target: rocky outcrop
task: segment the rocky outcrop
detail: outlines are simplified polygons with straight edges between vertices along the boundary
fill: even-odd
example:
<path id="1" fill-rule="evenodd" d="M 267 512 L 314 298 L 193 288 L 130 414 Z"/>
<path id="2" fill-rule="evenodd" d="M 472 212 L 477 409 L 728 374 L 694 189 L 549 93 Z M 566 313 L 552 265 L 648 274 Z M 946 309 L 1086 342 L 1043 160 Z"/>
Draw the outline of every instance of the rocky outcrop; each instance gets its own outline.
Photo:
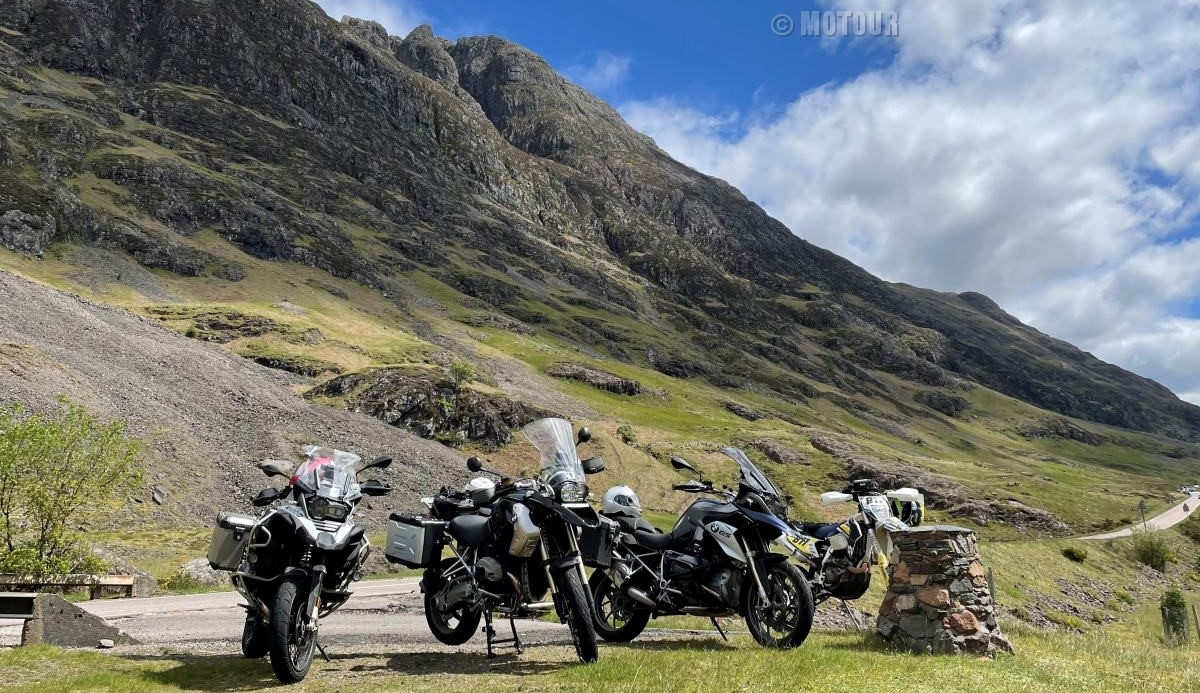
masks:
<path id="1" fill-rule="evenodd" d="M 948 526 L 933 526 L 913 529 L 892 534 L 899 555 L 891 571 L 889 588 L 880 606 L 876 627 L 881 636 L 893 646 L 918 654 L 969 654 L 993 656 L 998 652 L 1014 653 L 1012 645 L 999 629 L 986 569 L 980 561 L 975 533 L 963 528 Z"/>
<path id="2" fill-rule="evenodd" d="M 140 644 L 136 640 L 113 625 L 54 594 L 40 594 L 35 598 L 33 618 L 23 623 L 22 645 L 45 644 L 59 647 L 82 648 L 111 647 L 115 644 Z"/>
<path id="3" fill-rule="evenodd" d="M 962 397 L 934 390 L 919 391 L 914 397 L 914 400 L 950 417 L 957 417 L 971 407 L 969 401 Z"/>
<path id="4" fill-rule="evenodd" d="M 559 362 L 550 366 L 545 372 L 551 376 L 581 382 L 602 390 L 618 394 L 635 396 L 642 393 L 642 385 L 637 381 L 621 377 L 609 372 L 575 363 L 567 362 Z"/>
<path id="5" fill-rule="evenodd" d="M 512 400 L 502 395 L 485 393 L 463 385 L 457 385 L 441 371 L 408 367 L 370 369 L 337 377 L 307 392 L 305 396 L 311 399 L 335 398 L 349 410 L 370 415 L 390 425 L 405 428 L 423 437 L 454 445 L 470 441 L 494 448 L 512 441 L 513 430 L 534 420 L 556 414 Z"/>
<path id="6" fill-rule="evenodd" d="M 1049 438 L 1074 441 L 1093 446 L 1101 445 L 1104 441 L 1103 437 L 1079 426 L 1062 417 L 1051 417 L 1037 421 L 1027 422 L 1021 426 L 1020 431 L 1024 437 L 1033 439 L 1044 438 Z"/>
<path id="7" fill-rule="evenodd" d="M 776 463 L 789 465 L 800 464 L 807 464 L 807 456 L 801 452 L 776 440 L 765 438 L 760 438 L 745 442 L 743 446 L 762 452 L 767 458 Z"/>

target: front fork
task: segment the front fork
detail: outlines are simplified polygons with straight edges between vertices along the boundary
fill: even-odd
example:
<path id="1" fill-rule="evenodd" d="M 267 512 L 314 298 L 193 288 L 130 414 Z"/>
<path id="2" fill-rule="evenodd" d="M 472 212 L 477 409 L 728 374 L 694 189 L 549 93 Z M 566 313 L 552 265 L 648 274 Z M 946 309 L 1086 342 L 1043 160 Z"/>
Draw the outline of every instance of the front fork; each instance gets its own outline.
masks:
<path id="1" fill-rule="evenodd" d="M 581 558 L 575 528 L 569 525 L 565 529 L 569 550 L 566 556 L 551 559 L 547 547 L 547 537 L 543 536 L 539 544 L 539 550 L 542 562 L 553 597 L 556 610 L 560 619 L 566 623 L 567 618 L 565 602 L 554 575 L 566 570 L 577 570 L 580 576 L 581 584 L 587 586 L 587 578 Z M 589 603 L 589 610 L 593 608 L 591 590 L 584 588 L 584 594 Z"/>
<path id="2" fill-rule="evenodd" d="M 306 628 L 315 635 L 318 628 L 318 621 L 320 605 L 320 596 L 327 571 L 326 565 L 313 565 L 310 570 L 310 581 L 306 604 Z"/>

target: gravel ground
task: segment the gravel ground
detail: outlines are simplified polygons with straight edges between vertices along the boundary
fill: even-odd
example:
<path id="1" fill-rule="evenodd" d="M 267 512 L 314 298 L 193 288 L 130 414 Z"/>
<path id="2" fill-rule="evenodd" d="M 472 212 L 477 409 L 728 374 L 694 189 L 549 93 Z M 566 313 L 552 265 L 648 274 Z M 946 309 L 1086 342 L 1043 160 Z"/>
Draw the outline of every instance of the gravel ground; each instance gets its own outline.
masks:
<path id="1" fill-rule="evenodd" d="M 364 504 L 379 523 L 385 510 L 418 508 L 419 496 L 447 482 L 460 483 L 467 475 L 460 454 L 365 416 L 308 403 L 294 392 L 305 381 L 258 365 L 217 348 L 177 334 L 129 311 L 103 306 L 5 272 L 0 273 L 0 402 L 17 401 L 35 409 L 48 409 L 63 394 L 103 416 L 125 418 L 133 432 L 147 440 L 148 486 L 157 485 L 170 492 L 162 508 L 151 505 L 148 489 L 137 495 L 141 519 L 206 523 L 221 509 L 245 508 L 249 497 L 269 484 L 253 464 L 267 458 L 295 458 L 300 444 L 317 443 L 357 452 L 365 457 L 386 453 L 396 458 L 392 468 L 378 475 L 395 487 L 393 495 Z"/>

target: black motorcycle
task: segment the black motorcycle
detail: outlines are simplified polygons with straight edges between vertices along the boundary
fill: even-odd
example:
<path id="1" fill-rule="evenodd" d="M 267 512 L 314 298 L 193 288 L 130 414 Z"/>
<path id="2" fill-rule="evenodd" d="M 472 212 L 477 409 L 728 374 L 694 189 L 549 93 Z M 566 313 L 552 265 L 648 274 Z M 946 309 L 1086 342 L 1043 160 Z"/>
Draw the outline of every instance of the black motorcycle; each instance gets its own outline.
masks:
<path id="1" fill-rule="evenodd" d="M 362 527 L 351 521 L 356 507 L 364 496 L 379 496 L 390 492 L 390 488 L 374 479 L 358 484 L 357 475 L 367 469 L 389 467 L 392 458 L 380 457 L 360 467 L 359 455 L 311 445 L 305 448 L 307 460 L 290 476 L 287 463 L 271 462 L 261 465 L 265 475 L 289 478 L 287 487 L 263 489 L 251 503 L 258 508 L 285 501 L 257 517 L 232 513 L 220 513 L 209 550 L 209 563 L 214 569 L 231 570 L 233 587 L 248 601 L 241 647 L 246 658 L 259 658 L 269 654 L 273 670 L 280 682 L 293 683 L 304 679 L 311 665 L 315 649 L 325 652 L 318 640 L 319 621 L 343 605 L 351 595 L 350 583 L 362 577 L 361 568 L 371 548 Z"/>
<path id="2" fill-rule="evenodd" d="M 738 462 L 741 473 L 738 491 L 715 489 L 694 467 L 679 458 L 672 458 L 673 468 L 695 472 L 698 478 L 672 487 L 683 492 L 718 496 L 698 499 L 682 514 L 671 533 L 660 533 L 635 514 L 604 511 L 604 518 L 616 524 L 617 534 L 610 555 L 600 552 L 588 557 L 595 565 L 589 584 L 594 604 L 593 624 L 600 637 L 611 642 L 628 642 L 639 635 L 653 616 L 684 614 L 709 617 L 724 638 L 716 618 L 742 614 L 754 639 L 765 647 L 790 648 L 801 645 L 811 629 L 815 606 L 807 580 L 788 555 L 809 563 L 812 558 L 810 542 L 776 514 L 782 501 L 777 488 L 735 447 L 722 451 Z M 787 555 L 769 551 L 773 543 L 785 548 Z M 610 541 L 591 542 L 603 549 Z"/>
<path id="3" fill-rule="evenodd" d="M 590 616 L 591 602 L 579 549 L 579 530 L 598 526 L 599 517 L 587 503 L 588 490 L 583 477 L 604 470 L 600 457 L 580 461 L 570 423 L 561 419 L 543 419 L 527 425 L 523 431 L 541 455 L 538 477 L 518 480 L 502 477 L 499 486 L 471 482 L 475 492 L 444 489 L 427 501 L 431 508 L 429 517 L 394 516 L 389 524 L 388 559 L 413 567 L 426 567 L 421 584 L 427 622 L 434 637 L 448 645 L 461 645 L 471 638 L 484 618 L 488 657 L 493 659 L 495 644 L 512 643 L 519 654 L 523 648 L 513 619 L 539 616 L 553 610 L 570 629 L 578 657 L 586 663 L 598 659 L 597 639 Z M 493 625 L 493 612 L 509 619 L 513 638 L 498 640 Z M 469 470 L 497 475 L 474 457 L 467 461 Z M 589 439 L 587 429 L 580 430 L 579 444 Z M 449 547 L 452 556 L 442 559 L 443 547 Z"/>

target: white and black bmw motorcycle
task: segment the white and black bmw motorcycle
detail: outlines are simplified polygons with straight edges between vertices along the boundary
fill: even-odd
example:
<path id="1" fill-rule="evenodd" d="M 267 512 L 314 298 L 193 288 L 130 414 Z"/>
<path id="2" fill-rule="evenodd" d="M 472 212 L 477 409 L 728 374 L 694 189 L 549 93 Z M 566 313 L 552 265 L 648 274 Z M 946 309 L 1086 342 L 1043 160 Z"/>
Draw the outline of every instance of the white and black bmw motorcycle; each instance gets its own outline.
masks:
<path id="1" fill-rule="evenodd" d="M 844 521 L 827 524 L 801 523 L 798 528 L 813 539 L 819 558 L 811 569 L 806 570 L 817 603 L 833 598 L 848 601 L 860 598 L 870 586 L 872 568 L 876 567 L 885 575 L 893 549 L 891 534 L 920 524 L 924 514 L 924 497 L 918 490 L 909 488 L 882 491 L 875 481 L 868 479 L 854 480 L 840 492 L 831 491 L 821 494 L 821 501 L 825 505 L 855 502 L 859 511 Z"/>
<path id="2" fill-rule="evenodd" d="M 304 679 L 311 665 L 315 649 L 325 652 L 318 640 L 319 621 L 343 605 L 351 595 L 349 585 L 362 577 L 361 568 L 370 550 L 363 527 L 352 522 L 355 509 L 364 496 L 379 496 L 390 492 L 391 488 L 373 479 L 359 484 L 356 476 L 367 469 L 389 467 L 392 458 L 380 457 L 362 466 L 359 455 L 329 448 L 306 446 L 306 459 L 292 474 L 287 462 L 267 462 L 260 467 L 266 475 L 289 478 L 285 488 L 264 488 L 251 503 L 257 508 L 279 503 L 258 517 L 234 513 L 220 513 L 207 556 L 213 569 L 231 570 L 233 585 L 247 601 L 247 615 L 242 638 L 242 652 L 248 659 L 269 655 L 273 670 L 280 682 L 293 683 Z"/>

